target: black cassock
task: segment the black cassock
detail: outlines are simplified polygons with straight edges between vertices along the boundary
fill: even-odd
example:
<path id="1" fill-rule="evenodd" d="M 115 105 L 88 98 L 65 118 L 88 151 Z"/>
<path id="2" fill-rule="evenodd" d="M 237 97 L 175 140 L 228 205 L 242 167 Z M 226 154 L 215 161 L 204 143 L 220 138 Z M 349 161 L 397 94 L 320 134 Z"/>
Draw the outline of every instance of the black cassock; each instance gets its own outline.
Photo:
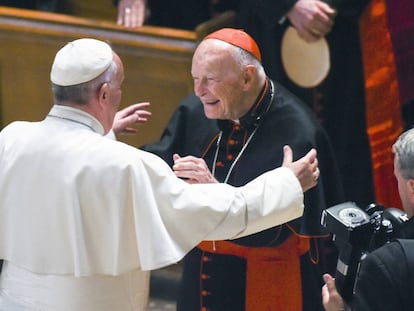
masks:
<path id="1" fill-rule="evenodd" d="M 310 109 L 297 98 L 276 82 L 271 82 L 263 100 L 244 116 L 240 120 L 240 124 L 226 120 L 212 120 L 205 117 L 202 102 L 194 95 L 185 98 L 173 115 L 162 136 L 160 142 L 143 146 L 144 149 L 160 156 L 171 165 L 173 154 L 177 153 L 181 156 L 191 155 L 204 158 L 210 169 L 218 180 L 237 186 L 243 185 L 262 173 L 281 165 L 283 158 L 283 145 L 292 146 L 294 159 L 300 158 L 312 148 L 317 148 L 320 173 L 319 185 L 305 194 L 305 213 L 301 219 L 293 221 L 288 225 L 298 233 L 309 236 L 327 236 L 320 224 L 321 210 L 343 201 L 343 192 L 329 140 Z M 246 260 L 235 256 L 216 254 L 209 254 L 208 264 L 201 264 L 204 253 L 195 247 L 184 259 L 184 269 L 181 293 L 178 304 L 178 310 L 200 310 L 200 299 L 203 299 L 202 305 L 213 310 L 244 310 Z M 311 247 L 311 254 L 307 253 L 301 256 L 302 289 L 304 310 L 322 310 L 320 292 L 322 284 L 321 273 L 331 271 L 336 264 L 336 256 L 335 251 L 325 258 L 320 254 L 316 255 L 316 247 Z M 231 241 L 237 244 L 252 247 L 271 247 L 279 245 L 293 233 L 285 224 L 242 238 Z M 201 275 L 208 275 L 208 281 L 200 282 Z M 319 264 L 313 264 L 309 258 L 319 259 Z M 200 298 L 203 291 L 208 293 L 208 297 Z M 275 310 L 284 310 L 282 306 L 275 305 Z"/>

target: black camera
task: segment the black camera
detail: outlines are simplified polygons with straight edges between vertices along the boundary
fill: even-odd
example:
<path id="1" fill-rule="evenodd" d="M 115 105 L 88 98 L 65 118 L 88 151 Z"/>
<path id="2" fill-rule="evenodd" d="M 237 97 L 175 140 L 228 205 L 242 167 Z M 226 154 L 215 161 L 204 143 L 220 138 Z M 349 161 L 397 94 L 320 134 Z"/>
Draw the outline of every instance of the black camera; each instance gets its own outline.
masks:
<path id="1" fill-rule="evenodd" d="M 335 278 L 338 291 L 346 301 L 350 301 L 354 292 L 355 281 L 359 268 L 361 262 L 368 253 L 396 238 L 402 238 L 401 230 L 402 224 L 409 220 L 406 213 L 396 208 L 384 208 L 383 206 L 373 203 L 362 209 L 352 202 L 346 202 L 331 207 L 323 211 L 321 220 L 321 224 L 333 235 L 333 241 L 339 252 Z"/>

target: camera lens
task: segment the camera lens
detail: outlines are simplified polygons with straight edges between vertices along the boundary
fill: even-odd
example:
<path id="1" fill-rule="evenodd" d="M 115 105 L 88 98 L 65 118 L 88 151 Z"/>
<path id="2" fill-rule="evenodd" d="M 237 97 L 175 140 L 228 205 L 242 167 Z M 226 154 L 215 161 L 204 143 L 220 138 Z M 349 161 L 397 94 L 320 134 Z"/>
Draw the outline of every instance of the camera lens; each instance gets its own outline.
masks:
<path id="1" fill-rule="evenodd" d="M 353 207 L 349 208 L 345 208 L 339 212 L 339 217 L 346 225 L 351 226 L 358 225 L 365 222 L 369 219 L 366 213 L 365 213 L 361 210 L 357 208 L 351 208 Z"/>

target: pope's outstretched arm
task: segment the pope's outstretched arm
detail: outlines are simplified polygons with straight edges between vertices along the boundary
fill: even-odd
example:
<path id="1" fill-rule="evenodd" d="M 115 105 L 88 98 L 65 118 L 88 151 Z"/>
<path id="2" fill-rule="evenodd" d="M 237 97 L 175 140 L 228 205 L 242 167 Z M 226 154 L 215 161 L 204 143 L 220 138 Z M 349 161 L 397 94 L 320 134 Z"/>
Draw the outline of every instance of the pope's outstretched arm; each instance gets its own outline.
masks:
<path id="1" fill-rule="evenodd" d="M 155 269 L 181 260 L 184 255 L 203 240 L 223 240 L 237 238 L 259 232 L 290 221 L 303 215 L 303 192 L 316 185 L 319 173 L 316 152 L 313 148 L 308 154 L 296 161 L 292 160 L 292 151 L 287 145 L 284 149 L 284 161 L 281 167 L 269 171 L 259 176 L 242 187 L 236 187 L 223 183 L 189 184 L 178 179 L 166 163 L 159 158 L 146 152 L 142 152 L 142 164 L 145 168 L 134 171 L 139 174 L 140 187 L 146 186 L 140 193 L 140 201 L 145 202 L 145 209 L 136 207 L 135 214 L 135 227 L 142 269 Z"/>
<path id="2" fill-rule="evenodd" d="M 244 186 L 239 188 L 247 204 L 245 229 L 232 238 L 238 238 L 252 234 L 292 220 L 302 216 L 303 212 L 303 193 L 316 185 L 319 175 L 318 163 L 315 149 L 310 150 L 305 156 L 293 162 L 293 152 L 289 146 L 284 146 L 284 158 L 282 167 L 275 169 L 261 175 Z M 220 231 L 215 229 L 215 232 L 206 239 L 212 239 Z"/>

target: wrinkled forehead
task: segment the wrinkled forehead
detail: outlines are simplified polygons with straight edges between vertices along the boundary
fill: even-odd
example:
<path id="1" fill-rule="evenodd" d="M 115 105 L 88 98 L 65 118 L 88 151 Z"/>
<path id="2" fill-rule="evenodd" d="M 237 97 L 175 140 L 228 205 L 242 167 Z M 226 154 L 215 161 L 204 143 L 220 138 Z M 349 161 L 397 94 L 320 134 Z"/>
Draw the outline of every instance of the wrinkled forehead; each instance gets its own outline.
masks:
<path id="1" fill-rule="evenodd" d="M 235 61 L 233 56 L 233 52 L 234 47 L 227 43 L 219 40 L 213 39 L 206 39 L 200 43 L 195 52 L 193 56 L 192 63 L 192 71 L 202 68 L 220 66 L 229 66 L 235 64 Z"/>
<path id="2" fill-rule="evenodd" d="M 235 47 L 228 43 L 215 39 L 206 39 L 201 42 L 197 48 L 195 52 L 193 57 L 193 61 L 196 59 L 202 59 L 206 57 L 213 56 L 217 56 L 221 57 L 230 56 L 232 52 L 234 52 Z"/>

